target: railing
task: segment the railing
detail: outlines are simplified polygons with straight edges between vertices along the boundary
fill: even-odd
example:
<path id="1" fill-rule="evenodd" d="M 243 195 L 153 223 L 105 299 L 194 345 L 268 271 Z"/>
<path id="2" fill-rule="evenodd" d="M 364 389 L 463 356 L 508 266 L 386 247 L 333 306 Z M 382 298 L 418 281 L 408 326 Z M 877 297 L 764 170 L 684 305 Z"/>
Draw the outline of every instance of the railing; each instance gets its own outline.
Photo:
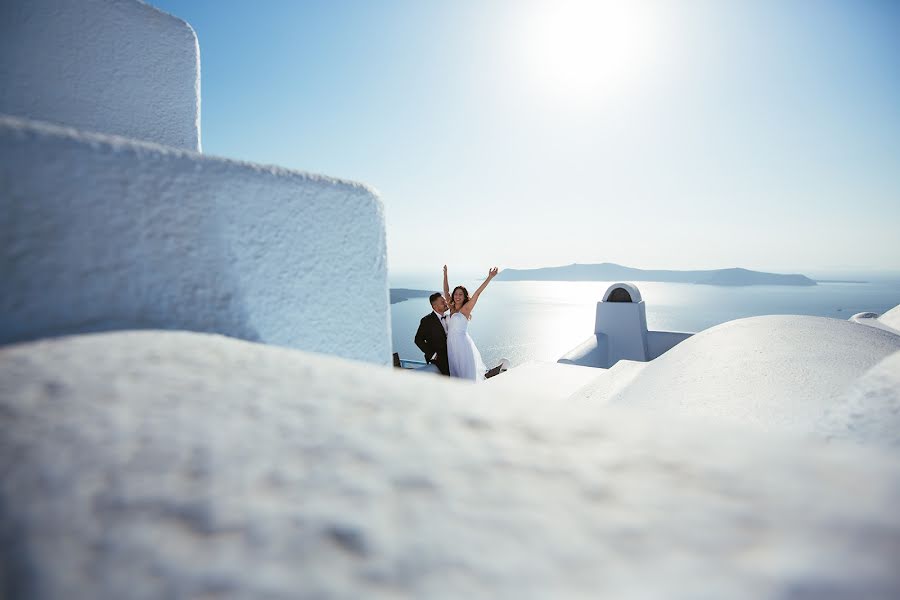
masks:
<path id="1" fill-rule="evenodd" d="M 398 353 L 393 353 L 393 365 L 395 368 L 410 369 L 421 369 L 429 365 L 425 361 L 417 360 L 401 359 Z M 510 366 L 508 359 L 503 358 L 497 366 L 488 370 L 485 374 L 485 378 L 490 378 L 508 370 Z M 430 366 L 431 370 L 437 374 L 437 366 Z"/>
<path id="2" fill-rule="evenodd" d="M 418 360 L 401 359 L 398 352 L 393 352 L 393 366 L 397 368 L 412 369 L 418 369 L 426 366 L 428 364 L 424 361 Z"/>
<path id="3" fill-rule="evenodd" d="M 425 367 L 427 363 L 424 361 L 404 359 L 400 359 L 399 367 L 407 369 L 415 369 Z"/>

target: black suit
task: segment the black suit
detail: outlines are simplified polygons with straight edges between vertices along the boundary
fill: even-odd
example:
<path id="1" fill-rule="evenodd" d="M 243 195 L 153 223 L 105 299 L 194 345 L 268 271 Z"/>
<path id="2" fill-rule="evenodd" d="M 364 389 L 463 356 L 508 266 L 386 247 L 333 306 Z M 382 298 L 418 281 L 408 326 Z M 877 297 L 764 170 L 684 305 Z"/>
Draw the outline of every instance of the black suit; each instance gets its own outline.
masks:
<path id="1" fill-rule="evenodd" d="M 434 362 L 443 375 L 449 375 L 449 369 L 447 349 L 447 336 L 440 319 L 434 311 L 422 318 L 414 339 L 415 343 L 424 353 L 426 362 L 431 363 L 431 357 L 438 354 Z"/>

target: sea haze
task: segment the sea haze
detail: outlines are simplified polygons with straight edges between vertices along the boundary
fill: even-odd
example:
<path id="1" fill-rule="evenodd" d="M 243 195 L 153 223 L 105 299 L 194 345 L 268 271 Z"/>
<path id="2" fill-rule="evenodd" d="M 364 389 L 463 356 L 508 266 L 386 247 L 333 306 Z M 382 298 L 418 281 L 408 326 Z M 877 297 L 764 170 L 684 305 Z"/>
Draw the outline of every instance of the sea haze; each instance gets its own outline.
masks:
<path id="1" fill-rule="evenodd" d="M 819 283 L 813 286 L 759 285 L 738 287 L 643 281 L 637 283 L 646 305 L 649 329 L 696 332 L 733 319 L 770 314 L 810 315 L 846 319 L 855 313 L 869 311 L 881 314 L 900 303 L 900 281 L 875 281 L 868 283 Z M 489 285 L 475 308 L 469 330 L 489 367 L 505 357 L 515 366 L 529 360 L 554 361 L 593 333 L 595 306 L 612 281 L 508 281 L 496 280 Z M 412 342 L 419 320 L 431 310 L 426 296 L 391 304 L 393 349 L 403 358 L 420 360 L 424 357 Z M 397 283 L 407 288 L 438 291 L 440 283 L 436 276 L 434 281 L 405 278 Z M 453 281 L 474 290 L 484 279 Z"/>

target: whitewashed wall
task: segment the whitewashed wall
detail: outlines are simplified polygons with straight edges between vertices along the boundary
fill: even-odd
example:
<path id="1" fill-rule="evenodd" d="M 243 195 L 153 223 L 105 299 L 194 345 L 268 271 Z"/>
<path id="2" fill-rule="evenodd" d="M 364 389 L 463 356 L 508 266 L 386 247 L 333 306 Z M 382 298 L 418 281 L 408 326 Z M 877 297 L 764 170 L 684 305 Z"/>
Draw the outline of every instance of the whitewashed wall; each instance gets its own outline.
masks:
<path id="1" fill-rule="evenodd" d="M 200 150 L 200 75 L 199 50 L 196 35 L 187 23 L 143 3 L 130 0 L 3 0 L 0 8 L 0 113 L 53 122 L 88 130 L 125 136 L 193 150 Z"/>
<path id="2" fill-rule="evenodd" d="M 226 334 L 234 337 L 385 364 L 390 360 L 390 330 L 383 207 L 373 191 L 361 185 L 269 167 L 262 167 L 134 141 L 7 117 L 0 122 L 0 344 L 76 332 L 137 328 L 182 329 Z"/>
<path id="3" fill-rule="evenodd" d="M 654 360 L 678 344 L 690 338 L 693 334 L 684 332 L 656 331 L 647 331 L 648 360 Z"/>

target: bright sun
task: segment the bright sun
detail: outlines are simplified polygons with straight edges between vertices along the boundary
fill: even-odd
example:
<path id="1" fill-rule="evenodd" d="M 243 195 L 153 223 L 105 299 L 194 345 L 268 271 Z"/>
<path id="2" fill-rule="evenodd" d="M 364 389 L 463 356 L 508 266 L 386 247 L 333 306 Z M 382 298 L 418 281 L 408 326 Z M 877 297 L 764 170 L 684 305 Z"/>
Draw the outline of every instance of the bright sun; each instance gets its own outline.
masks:
<path id="1" fill-rule="evenodd" d="M 619 92 L 640 77 L 651 61 L 657 33 L 654 15 L 648 2 L 637 0 L 559 0 L 542 3 L 528 13 L 522 32 L 526 67 L 531 72 L 537 84 L 553 94 L 576 100 L 588 100 Z"/>

